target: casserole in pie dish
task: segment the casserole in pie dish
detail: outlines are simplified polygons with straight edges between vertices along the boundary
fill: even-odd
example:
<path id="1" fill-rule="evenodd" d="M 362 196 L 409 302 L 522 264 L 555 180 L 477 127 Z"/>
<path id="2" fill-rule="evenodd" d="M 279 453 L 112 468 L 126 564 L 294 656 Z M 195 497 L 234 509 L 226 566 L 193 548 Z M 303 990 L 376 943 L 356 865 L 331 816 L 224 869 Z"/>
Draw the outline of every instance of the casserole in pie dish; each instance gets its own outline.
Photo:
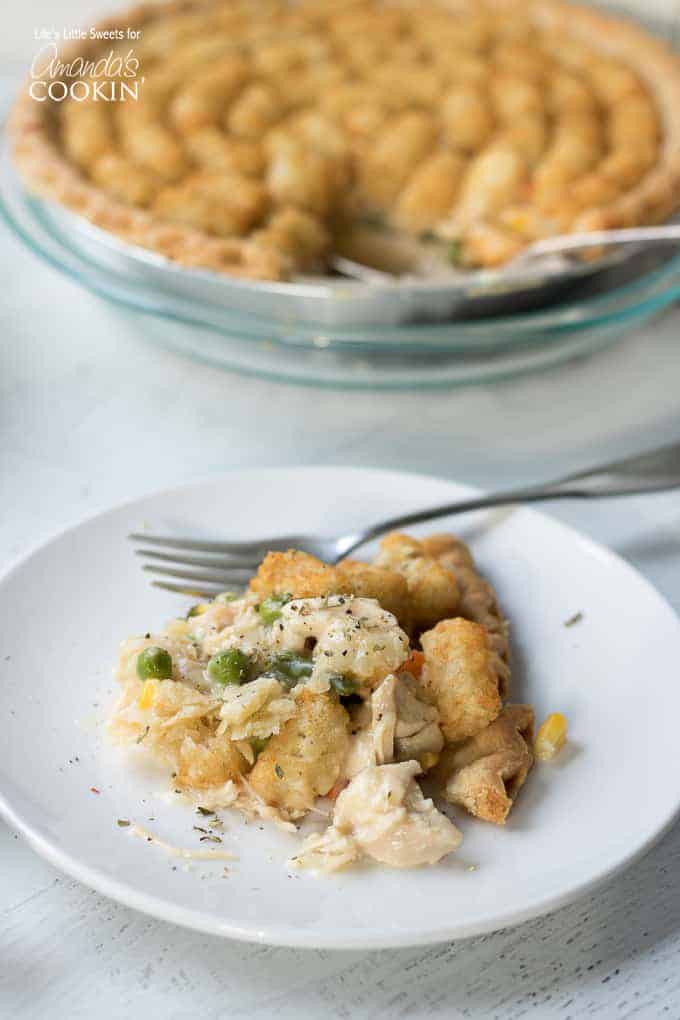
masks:
<path id="1" fill-rule="evenodd" d="M 665 44 L 626 20 L 557 0 L 466 0 L 380 3 L 376 0 L 301 0 L 293 5 L 270 0 L 199 0 L 138 7 L 99 26 L 140 31 L 139 40 L 77 42 L 59 56 L 64 63 L 84 57 L 83 77 L 90 85 L 99 72 L 99 89 L 70 90 L 63 100 L 36 101 L 25 91 L 10 118 L 17 163 L 30 186 L 128 242 L 153 250 L 183 265 L 257 279 L 285 280 L 300 272 L 324 270 L 330 254 L 367 225 L 429 242 L 461 266 L 502 266 L 535 239 L 575 230 L 601 229 L 662 221 L 674 211 L 680 197 L 680 61 Z M 114 81 L 92 63 L 109 51 L 123 58 L 132 50 L 138 63 L 138 99 L 101 100 Z"/>

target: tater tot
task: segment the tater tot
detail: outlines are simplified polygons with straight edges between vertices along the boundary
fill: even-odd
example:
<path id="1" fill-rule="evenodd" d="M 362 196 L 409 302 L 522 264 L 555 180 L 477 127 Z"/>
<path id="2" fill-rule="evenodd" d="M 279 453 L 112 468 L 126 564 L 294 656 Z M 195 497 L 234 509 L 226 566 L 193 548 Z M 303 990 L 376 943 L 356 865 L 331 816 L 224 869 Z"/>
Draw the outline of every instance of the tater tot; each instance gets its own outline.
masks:
<path id="1" fill-rule="evenodd" d="M 240 58 L 227 59 L 223 58 L 217 67 L 210 65 L 177 92 L 170 105 L 170 119 L 180 132 L 188 132 L 217 123 L 226 105 L 232 100 L 247 78 L 249 70 L 247 62 Z"/>
<path id="2" fill-rule="evenodd" d="M 481 626 L 461 618 L 441 621 L 431 630 L 421 636 L 421 644 L 426 658 L 420 684 L 436 705 L 440 714 L 440 724 L 447 741 L 452 742 L 463 740 L 478 733 L 497 717 L 501 709 L 501 700 L 497 676 L 485 629 Z"/>
<path id="3" fill-rule="evenodd" d="M 340 575 L 351 587 L 352 593 L 357 596 L 377 599 L 382 607 L 396 616 L 402 628 L 407 631 L 410 629 L 410 598 L 407 580 L 397 571 L 349 559 L 341 562 L 337 568 Z"/>
<path id="4" fill-rule="evenodd" d="M 246 761 L 233 744 L 222 738 L 210 737 L 198 743 L 190 736 L 185 736 L 177 754 L 176 774 L 173 780 L 177 788 L 202 789 L 219 786 L 230 780 L 236 780 L 247 768 Z"/>
<path id="5" fill-rule="evenodd" d="M 269 742 L 259 757 L 249 777 L 249 782 L 257 794 L 268 804 L 278 808 L 292 818 L 305 814 L 313 805 L 316 797 L 325 795 L 336 782 L 349 747 L 349 715 L 333 695 L 325 694 L 317 695 L 304 690 L 296 699 L 297 712 Z"/>
<path id="6" fill-rule="evenodd" d="M 487 99 L 481 90 L 472 85 L 461 84 L 451 90 L 444 96 L 442 104 L 442 115 L 445 137 L 448 143 L 457 148 L 468 151 L 476 150 L 486 143 L 494 130 L 494 118 Z"/>
<path id="7" fill-rule="evenodd" d="M 448 213 L 453 204 L 458 191 L 465 163 L 463 159 L 453 153 L 443 152 L 428 158 L 414 173 L 399 196 L 394 219 L 398 226 L 416 233 L 429 229 Z"/>
<path id="8" fill-rule="evenodd" d="M 493 215 L 507 205 L 516 200 L 526 179 L 527 165 L 522 155 L 507 142 L 499 142 L 484 149 L 470 162 L 464 175 L 458 200 L 451 212 L 451 221 L 454 226 L 465 227 Z"/>
<path id="9" fill-rule="evenodd" d="M 361 180 L 362 188 L 369 200 L 380 206 L 391 204 L 412 173 L 434 147 L 437 135 L 436 124 L 433 117 L 423 113 L 411 112 L 391 120 L 375 140 L 361 169 Z"/>
<path id="10" fill-rule="evenodd" d="M 228 110 L 225 117 L 225 124 L 229 131 L 236 135 L 257 141 L 261 139 L 263 133 L 269 129 L 283 113 L 283 104 L 276 91 L 268 85 L 258 83 L 246 87 Z"/>
<path id="11" fill-rule="evenodd" d="M 296 550 L 289 550 L 285 552 L 269 552 L 249 585 L 249 590 L 263 597 L 272 594 L 281 594 L 286 593 L 296 598 L 321 597 L 331 594 L 352 594 L 352 587 L 350 581 L 341 575 L 337 569 L 322 562 L 309 554 Z"/>
<path id="12" fill-rule="evenodd" d="M 425 538 L 422 543 L 426 552 L 435 557 L 455 575 L 460 595 L 458 615 L 484 626 L 487 633 L 488 642 L 495 656 L 494 667 L 497 673 L 501 696 L 506 697 L 509 689 L 510 675 L 509 661 L 510 655 L 508 624 L 501 609 L 493 586 L 479 573 L 472 555 L 466 544 L 455 536 L 448 534 L 435 534 Z"/>
<path id="13" fill-rule="evenodd" d="M 385 567 L 402 574 L 406 580 L 409 592 L 411 624 L 414 630 L 425 630 L 441 620 L 454 615 L 458 608 L 459 594 L 454 574 L 432 557 L 426 555 L 420 542 L 405 535 L 393 532 L 382 540 L 379 553 L 374 562 L 376 566 Z"/>

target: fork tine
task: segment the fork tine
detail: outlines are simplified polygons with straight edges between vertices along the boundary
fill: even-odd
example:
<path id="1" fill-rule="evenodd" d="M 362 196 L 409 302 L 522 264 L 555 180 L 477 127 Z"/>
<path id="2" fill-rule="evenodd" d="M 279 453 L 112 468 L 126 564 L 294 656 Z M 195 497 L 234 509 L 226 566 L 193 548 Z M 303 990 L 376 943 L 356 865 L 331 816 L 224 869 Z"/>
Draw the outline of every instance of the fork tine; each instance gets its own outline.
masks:
<path id="1" fill-rule="evenodd" d="M 206 586 L 188 588 L 186 585 L 182 585 L 158 580 L 151 580 L 151 586 L 174 593 L 190 597 L 205 598 L 211 599 L 222 590 L 218 587 L 209 590 Z"/>
<path id="2" fill-rule="evenodd" d="M 250 569 L 253 573 L 258 565 L 256 560 L 250 559 L 242 559 L 234 557 L 223 557 L 193 556 L 160 552 L 148 549 L 135 549 L 135 555 L 158 561 L 182 565 L 224 569 L 236 568 Z"/>
<path id="3" fill-rule="evenodd" d="M 239 568 L 212 573 L 163 567 L 152 564 L 144 564 L 141 569 L 146 572 L 189 581 L 209 582 L 215 584 L 246 583 L 252 576 L 252 571 L 247 569 Z"/>
<path id="4" fill-rule="evenodd" d="M 285 539 L 245 542 L 220 542 L 204 540 L 193 540 L 159 536 L 143 533 L 129 533 L 128 539 L 145 544 L 164 546 L 170 549 L 182 549 L 190 551 L 214 553 L 219 554 L 252 556 L 259 560 L 271 549 L 282 548 L 288 548 L 289 540 Z"/>

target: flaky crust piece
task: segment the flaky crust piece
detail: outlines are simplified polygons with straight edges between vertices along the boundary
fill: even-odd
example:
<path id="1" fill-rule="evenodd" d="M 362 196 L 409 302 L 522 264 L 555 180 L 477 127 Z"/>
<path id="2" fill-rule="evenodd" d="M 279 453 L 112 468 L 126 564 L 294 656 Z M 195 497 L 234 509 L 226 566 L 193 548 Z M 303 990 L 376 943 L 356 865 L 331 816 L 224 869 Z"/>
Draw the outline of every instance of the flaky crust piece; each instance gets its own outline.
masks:
<path id="1" fill-rule="evenodd" d="M 516 798 L 533 764 L 532 742 L 533 738 L 534 712 L 529 705 L 509 705 L 503 709 L 498 718 L 486 728 L 470 739 L 445 750 L 437 768 L 437 775 L 445 780 L 444 796 L 452 803 L 461 805 L 475 817 L 497 824 L 504 824 Z"/>

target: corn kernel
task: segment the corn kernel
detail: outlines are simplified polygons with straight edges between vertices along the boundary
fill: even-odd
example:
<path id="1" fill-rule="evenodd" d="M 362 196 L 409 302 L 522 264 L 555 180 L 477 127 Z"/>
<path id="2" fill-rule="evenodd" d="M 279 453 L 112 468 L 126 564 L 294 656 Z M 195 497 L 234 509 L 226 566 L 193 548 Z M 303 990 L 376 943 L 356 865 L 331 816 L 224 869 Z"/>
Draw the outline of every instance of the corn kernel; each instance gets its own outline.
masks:
<path id="1" fill-rule="evenodd" d="M 519 232 L 523 232 L 527 226 L 527 217 L 524 212 L 514 211 L 510 211 L 505 218 L 505 224 L 513 230 Z"/>
<path id="2" fill-rule="evenodd" d="M 424 752 L 421 756 L 420 760 L 423 770 L 427 771 L 436 765 L 440 757 L 439 753 L 429 752 Z"/>
<path id="3" fill-rule="evenodd" d="M 567 719 L 560 713 L 551 713 L 540 726 L 535 739 L 534 752 L 537 758 L 547 761 L 555 757 L 565 743 L 567 735 Z"/>
<path id="4" fill-rule="evenodd" d="M 138 705 L 140 709 L 144 710 L 152 707 L 157 693 L 158 680 L 151 678 L 143 682 L 141 693 L 138 700 Z"/>
<path id="5" fill-rule="evenodd" d="M 207 611 L 209 607 L 209 603 L 204 602 L 200 602 L 191 607 L 188 612 L 186 618 L 189 619 L 201 615 Z"/>

